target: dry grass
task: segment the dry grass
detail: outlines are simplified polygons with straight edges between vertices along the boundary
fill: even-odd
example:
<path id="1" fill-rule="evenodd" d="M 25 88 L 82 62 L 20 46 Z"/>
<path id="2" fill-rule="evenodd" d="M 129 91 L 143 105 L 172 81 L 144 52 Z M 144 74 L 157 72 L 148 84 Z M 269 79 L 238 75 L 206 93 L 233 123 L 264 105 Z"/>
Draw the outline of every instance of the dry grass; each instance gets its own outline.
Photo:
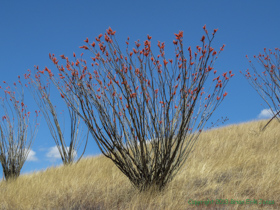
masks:
<path id="1" fill-rule="evenodd" d="M 65 167 L 49 168 L 45 171 L 29 175 L 22 175 L 17 180 L 6 183 L 0 183 L 0 209 L 138 209 L 227 209 L 280 209 L 280 171 L 280 155 L 279 151 L 280 145 L 280 123 L 273 121 L 263 133 L 257 132 L 268 121 L 254 121 L 249 123 L 233 125 L 202 133 L 197 143 L 196 148 L 175 178 L 161 194 L 151 192 L 139 194 L 133 188 L 129 181 L 111 161 L 101 156 L 86 158 L 82 159 L 79 163 Z M 274 204 L 261 205 L 257 204 L 212 204 L 207 206 L 203 204 L 196 206 L 188 203 L 190 199 L 198 201 L 212 200 L 223 199 L 245 201 L 247 199 L 260 201 L 259 199 L 274 201 Z"/>

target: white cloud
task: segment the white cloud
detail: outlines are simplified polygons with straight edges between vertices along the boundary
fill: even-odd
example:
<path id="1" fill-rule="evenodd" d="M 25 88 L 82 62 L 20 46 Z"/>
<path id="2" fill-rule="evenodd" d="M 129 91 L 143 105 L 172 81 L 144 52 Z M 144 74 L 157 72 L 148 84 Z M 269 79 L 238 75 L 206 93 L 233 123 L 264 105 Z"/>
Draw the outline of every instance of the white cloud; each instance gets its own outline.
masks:
<path id="1" fill-rule="evenodd" d="M 45 155 L 52 160 L 50 161 L 55 161 L 57 159 L 61 159 L 61 156 L 57 147 L 58 146 L 55 146 L 50 148 L 48 153 Z M 74 159 L 77 155 L 77 152 L 78 151 L 74 150 Z M 68 146 L 67 149 L 67 153 L 69 149 L 69 148 Z M 61 146 L 60 147 L 61 149 Z M 62 152 L 62 149 L 61 150 Z"/>
<path id="2" fill-rule="evenodd" d="M 259 115 L 258 114 L 258 118 L 270 118 L 274 116 L 272 111 L 270 110 L 272 109 L 263 109 Z"/>
<path id="3" fill-rule="evenodd" d="M 36 155 L 36 152 L 32 150 L 30 150 L 27 158 L 26 161 L 38 161 L 38 158 L 34 155 Z"/>
<path id="4" fill-rule="evenodd" d="M 59 151 L 57 147 L 58 146 L 55 146 L 50 148 L 48 154 L 47 152 L 46 156 L 53 159 L 57 159 L 61 158 Z"/>

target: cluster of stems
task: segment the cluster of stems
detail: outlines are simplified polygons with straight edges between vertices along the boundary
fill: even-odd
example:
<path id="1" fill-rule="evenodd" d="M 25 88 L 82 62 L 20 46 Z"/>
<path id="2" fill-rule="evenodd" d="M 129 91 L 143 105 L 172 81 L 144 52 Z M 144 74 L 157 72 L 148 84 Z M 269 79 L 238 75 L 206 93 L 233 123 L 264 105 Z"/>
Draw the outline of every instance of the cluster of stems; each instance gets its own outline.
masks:
<path id="1" fill-rule="evenodd" d="M 151 41 L 152 37 L 148 35 L 143 48 L 140 48 L 141 44 L 137 41 L 132 51 L 128 51 L 129 37 L 127 41 L 126 55 L 122 53 L 115 38 L 115 32 L 110 27 L 104 35 L 100 34 L 91 44 L 87 38 L 84 45 L 80 47 L 93 53 L 91 67 L 87 67 L 87 62 L 81 56 L 80 60 L 73 54 L 75 60 L 71 61 L 63 55 L 59 56 L 67 62 L 65 66 L 58 64 L 58 59 L 53 55 L 49 55 L 59 72 L 57 77 L 47 66 L 43 71 L 38 69 L 38 73 L 46 75 L 58 89 L 66 104 L 74 110 L 84 121 L 101 151 L 105 156 L 113 161 L 116 165 L 140 191 L 146 190 L 154 186 L 161 190 L 171 181 L 185 161 L 192 150 L 195 143 L 205 124 L 228 93 L 223 90 L 233 75 L 231 71 L 223 73 L 212 80 L 211 86 L 206 90 L 204 85 L 210 73 L 216 75 L 217 70 L 213 70 L 213 65 L 220 52 L 224 50 L 224 44 L 217 53 L 211 45 L 217 29 L 210 35 L 204 25 L 205 34 L 201 39 L 201 46 L 197 46 L 194 53 L 190 46 L 186 54 L 183 50 L 183 31 L 176 34 L 173 42 L 175 49 L 175 59 L 165 59 L 165 44 L 158 41 L 159 55 L 153 55 L 151 48 Z M 75 102 L 79 100 L 79 107 Z M 100 41 L 103 36 L 105 41 Z"/>
<path id="2" fill-rule="evenodd" d="M 243 74 L 250 84 L 258 93 L 270 108 L 270 109 L 273 114 L 273 116 L 263 128 L 263 131 L 271 121 L 275 118 L 280 122 L 280 64 L 280 49 L 276 47 L 274 51 L 269 48 L 268 53 L 265 47 L 264 50 L 264 54 L 259 53 L 259 55 L 254 57 L 257 61 L 265 70 L 260 74 L 252 62 L 246 54 L 246 56 L 252 69 L 253 69 L 253 74 L 250 73 L 249 69 L 246 70 L 246 74 Z M 243 73 L 240 71 L 241 75 Z"/>
<path id="3" fill-rule="evenodd" d="M 46 85 L 41 77 L 41 73 L 37 71 L 33 75 L 29 69 L 27 74 L 25 74 L 25 78 L 28 84 L 24 84 L 28 88 L 46 121 L 51 134 L 55 142 L 61 157 L 63 164 L 65 165 L 73 163 L 77 152 L 82 142 L 80 139 L 82 132 L 79 128 L 81 123 L 80 118 L 76 112 L 68 106 L 67 106 L 70 119 L 70 125 L 71 123 L 70 132 L 71 136 L 70 143 L 69 147 L 66 146 L 65 140 L 64 133 L 59 122 L 59 118 L 56 110 L 56 106 L 52 102 L 50 96 L 50 83 L 48 80 Z M 78 101 L 73 98 L 69 98 L 73 101 L 70 103 L 78 108 Z M 78 162 L 82 157 L 85 151 L 87 145 L 88 139 L 88 134 L 87 136 L 85 146 L 83 152 L 77 161 Z M 38 66 L 35 66 L 35 70 L 38 70 Z"/>
<path id="4" fill-rule="evenodd" d="M 4 80 L 4 83 L 8 86 L 5 88 L 0 87 L 4 92 L 5 97 L 0 97 L 0 102 L 4 115 L 2 116 L 2 120 L 0 124 L 0 160 L 3 170 L 3 177 L 7 180 L 13 179 L 17 178 L 20 174 L 21 169 L 27 158 L 33 141 L 36 135 L 38 126 L 37 119 L 39 112 L 35 111 L 36 113 L 36 117 L 34 121 L 35 125 L 31 125 L 29 122 L 30 114 L 27 110 L 27 106 L 24 102 L 24 90 L 22 84 L 20 80 L 20 76 L 18 76 L 18 84 L 14 83 L 12 89 Z"/>

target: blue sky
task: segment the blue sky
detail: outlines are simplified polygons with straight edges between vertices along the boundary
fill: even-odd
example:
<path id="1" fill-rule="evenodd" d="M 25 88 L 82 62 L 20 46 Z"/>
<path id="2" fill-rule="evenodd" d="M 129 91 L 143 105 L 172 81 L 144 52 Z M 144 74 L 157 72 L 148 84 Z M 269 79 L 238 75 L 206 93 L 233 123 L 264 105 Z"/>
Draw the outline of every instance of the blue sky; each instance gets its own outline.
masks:
<path id="1" fill-rule="evenodd" d="M 51 69 L 56 69 L 49 57 L 49 53 L 54 53 L 57 57 L 62 54 L 72 58 L 73 51 L 78 55 L 85 51 L 78 47 L 84 45 L 83 41 L 87 36 L 92 42 L 95 37 L 104 32 L 109 26 L 116 31 L 116 37 L 121 47 L 125 47 L 125 41 L 128 36 L 132 42 L 139 39 L 142 44 L 148 34 L 152 36 L 152 49 L 158 50 L 156 46 L 158 40 L 166 43 L 165 54 L 173 56 L 174 48 L 172 43 L 175 34 L 180 30 L 184 32 L 184 43 L 185 51 L 189 45 L 193 48 L 200 43 L 201 36 L 205 33 L 202 28 L 206 23 L 208 31 L 218 28 L 213 45 L 217 49 L 225 44 L 225 49 L 220 55 L 214 66 L 220 73 L 231 70 L 235 75 L 230 81 L 225 89 L 228 93 L 227 97 L 215 112 L 210 120 L 214 122 L 219 118 L 228 116 L 229 120 L 226 124 L 234 124 L 268 117 L 266 110 L 268 107 L 257 93 L 239 72 L 240 70 L 244 71 L 250 67 L 245 55 L 250 58 L 262 52 L 264 48 L 273 49 L 279 46 L 279 39 L 280 31 L 279 27 L 280 17 L 279 12 L 280 2 L 276 0 L 266 1 L 259 0 L 235 1 L 215 0 L 211 1 L 202 0 L 192 1 L 188 0 L 160 1 L 115 1 L 111 0 L 103 1 L 55 1 L 51 0 L 45 1 L 30 1 L 1 1 L 0 6 L 0 64 L 1 79 L 11 83 L 17 80 L 17 75 L 23 75 L 29 69 L 33 70 L 33 65 L 39 65 L 41 70 L 46 66 Z M 47 125 L 42 117 L 40 126 L 29 156 L 22 169 L 21 174 L 44 169 L 51 166 L 63 164 L 58 154 L 55 143 L 50 134 Z M 98 155 L 100 151 L 91 136 L 84 156 Z M 34 110 L 36 106 L 31 95 L 26 89 L 26 98 L 29 110 Z M 60 97 L 54 95 L 53 99 L 59 107 L 64 105 Z M 256 65 L 259 71 L 263 70 L 260 66 Z M 78 155 L 83 151 L 81 146 Z M 65 127 L 69 126 L 66 119 Z"/>

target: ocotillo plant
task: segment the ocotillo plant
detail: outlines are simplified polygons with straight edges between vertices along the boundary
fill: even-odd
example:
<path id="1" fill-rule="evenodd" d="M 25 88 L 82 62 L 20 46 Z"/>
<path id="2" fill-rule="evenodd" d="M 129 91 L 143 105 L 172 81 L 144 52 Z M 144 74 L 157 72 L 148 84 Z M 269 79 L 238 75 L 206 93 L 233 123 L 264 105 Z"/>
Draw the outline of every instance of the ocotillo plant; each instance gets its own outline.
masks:
<path id="1" fill-rule="evenodd" d="M 70 126 L 71 137 L 70 142 L 69 149 L 67 149 L 64 136 L 64 132 L 62 132 L 61 126 L 58 119 L 58 115 L 54 105 L 51 101 L 50 96 L 50 84 L 47 80 L 47 84 L 45 84 L 39 72 L 35 72 L 33 75 L 29 69 L 28 74 L 24 74 L 28 84 L 25 85 L 29 90 L 31 92 L 34 99 L 45 119 L 49 128 L 51 134 L 55 142 L 62 159 L 64 165 L 70 164 L 74 162 L 75 152 L 79 149 L 78 144 L 82 145 L 81 144 L 80 139 L 82 133 L 79 128 L 80 126 L 80 118 L 78 114 L 74 110 L 67 106 L 69 112 L 71 127 Z M 89 132 L 88 132 L 85 146 L 83 152 L 77 161 L 78 162 L 82 157 L 85 151 L 87 145 Z M 72 99 L 71 104 L 76 106 L 78 110 L 79 104 L 80 103 L 73 98 Z M 35 69 L 37 68 L 35 65 Z"/>
<path id="2" fill-rule="evenodd" d="M 88 37 L 85 41 L 87 45 L 80 47 L 93 53 L 91 66 L 93 71 L 89 70 L 87 63 L 83 58 L 77 59 L 74 52 L 75 62 L 70 62 L 68 58 L 63 55 L 59 56 L 66 61 L 66 66 L 59 65 L 56 57 L 50 54 L 50 58 L 59 70 L 59 79 L 55 77 L 51 70 L 46 67 L 42 73 L 46 73 L 59 90 L 62 98 L 83 118 L 102 153 L 114 162 L 117 167 L 127 176 L 133 185 L 141 191 L 154 187 L 159 190 L 163 190 L 167 183 L 172 180 L 175 175 L 186 160 L 205 124 L 227 94 L 224 89 L 229 79 L 234 74 L 225 72 L 211 81 L 217 84 L 210 86 L 207 93 L 203 86 L 210 73 L 216 74 L 218 72 L 213 70 L 213 65 L 219 53 L 224 50 L 224 44 L 218 52 L 213 49 L 211 44 L 217 29 L 213 32 L 211 38 L 204 25 L 205 36 L 201 38 L 201 46 L 196 46 L 197 50 L 194 54 L 190 46 L 186 57 L 183 49 L 183 31 L 176 34 L 173 43 L 175 47 L 175 59 L 165 59 L 165 43 L 158 42 L 159 53 L 156 57 L 151 51 L 151 41 L 152 37 L 148 35 L 141 50 L 139 41 L 135 42 L 135 48 L 129 53 L 129 37 L 127 41 L 126 56 L 122 53 L 115 38 L 115 32 L 110 27 L 104 35 L 105 43 L 101 41 L 102 33 L 96 38 L 96 42 L 89 43 Z M 73 94 L 79 101 L 81 109 L 77 109 L 72 102 Z M 148 145 L 147 139 L 154 139 Z M 102 123 L 101 127 L 97 119 Z"/>
<path id="3" fill-rule="evenodd" d="M 23 165 L 25 162 L 29 154 L 31 145 L 36 135 L 38 126 L 37 119 L 39 112 L 35 111 L 36 113 L 36 117 L 34 121 L 35 125 L 29 124 L 30 112 L 27 112 L 27 107 L 24 103 L 24 92 L 22 84 L 21 86 L 20 76 L 18 76 L 19 79 L 18 84 L 14 83 L 14 91 L 8 86 L 5 89 L 0 86 L 3 91 L 5 96 L 0 98 L 0 102 L 4 112 L 4 116 L 2 116 L 2 121 L 0 125 L 1 138 L 0 145 L 0 159 L 3 169 L 3 175 L 6 180 L 15 179 L 19 176 Z M 4 83 L 8 85 L 5 80 Z M 30 130 L 28 133 L 28 129 Z"/>
<path id="4" fill-rule="evenodd" d="M 259 56 L 254 55 L 254 57 L 257 61 L 265 70 L 260 74 L 246 54 L 246 57 L 249 61 L 249 63 L 252 68 L 254 72 L 252 76 L 248 68 L 244 75 L 251 85 L 268 105 L 270 109 L 274 116 L 271 119 L 263 128 L 263 131 L 269 123 L 276 117 L 280 123 L 280 82 L 280 49 L 275 47 L 275 52 L 269 49 L 269 53 L 264 47 L 264 54 L 259 53 Z M 243 73 L 240 71 L 241 75 Z M 273 106 L 274 108 L 276 110 L 273 110 Z"/>

